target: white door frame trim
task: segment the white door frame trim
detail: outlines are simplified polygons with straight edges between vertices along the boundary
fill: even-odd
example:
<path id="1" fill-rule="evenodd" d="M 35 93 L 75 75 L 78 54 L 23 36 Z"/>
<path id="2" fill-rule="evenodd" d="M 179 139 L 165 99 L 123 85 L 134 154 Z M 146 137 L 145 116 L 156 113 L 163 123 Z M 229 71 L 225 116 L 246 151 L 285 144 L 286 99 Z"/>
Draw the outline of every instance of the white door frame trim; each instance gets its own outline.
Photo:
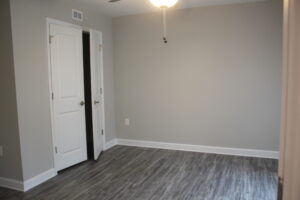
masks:
<path id="1" fill-rule="evenodd" d="M 46 53 L 48 65 L 48 74 L 49 94 L 50 109 L 51 121 L 51 126 L 52 142 L 53 162 L 53 167 L 57 173 L 57 165 L 55 157 L 56 156 L 55 151 L 55 136 L 53 126 L 54 128 L 54 114 L 53 110 L 52 91 L 52 73 L 50 47 L 49 38 L 50 40 L 50 24 L 61 25 L 73 28 L 77 28 L 83 30 L 83 31 L 87 31 L 91 30 L 91 29 L 81 26 L 58 20 L 50 18 L 46 18 L 46 41 L 45 39 L 46 45 L 46 49 L 47 47 Z M 103 66 L 103 53 L 101 50 L 102 58 L 101 64 L 102 84 L 102 94 L 103 102 L 102 107 L 103 111 L 102 115 L 103 119 L 103 148 L 105 145 L 105 138 L 106 133 L 105 128 L 105 124 L 104 93 L 104 76 L 103 71 L 104 73 Z"/>

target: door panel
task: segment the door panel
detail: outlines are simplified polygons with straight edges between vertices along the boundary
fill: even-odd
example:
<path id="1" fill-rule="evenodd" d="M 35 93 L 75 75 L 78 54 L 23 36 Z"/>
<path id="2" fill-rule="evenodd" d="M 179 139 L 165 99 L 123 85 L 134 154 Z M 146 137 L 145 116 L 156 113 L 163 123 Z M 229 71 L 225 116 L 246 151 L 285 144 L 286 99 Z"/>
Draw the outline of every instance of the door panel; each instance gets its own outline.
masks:
<path id="1" fill-rule="evenodd" d="M 90 31 L 91 63 L 91 78 L 93 111 L 93 131 L 94 153 L 94 159 L 97 160 L 100 154 L 103 150 L 103 138 L 102 131 L 104 128 L 104 114 L 103 106 L 104 104 L 102 80 L 103 80 L 102 67 L 102 36 L 100 32 L 93 30 Z"/>
<path id="2" fill-rule="evenodd" d="M 80 139 L 79 134 L 73 134 L 77 132 L 76 128 L 78 128 L 72 124 L 75 122 L 80 122 L 80 112 L 69 112 L 65 113 L 62 113 L 60 116 L 60 123 L 61 127 L 60 128 L 60 132 L 63 133 L 61 137 L 62 141 L 62 144 L 61 153 L 64 155 L 70 152 L 76 151 L 80 150 Z"/>
<path id="3" fill-rule="evenodd" d="M 86 137 L 84 99 L 83 64 L 82 41 L 82 30 L 65 26 L 50 24 L 51 45 L 50 43 L 51 57 L 52 83 L 52 89 L 54 94 L 53 105 L 54 129 L 55 161 L 56 169 L 60 170 L 81 162 L 87 160 Z"/>
<path id="4" fill-rule="evenodd" d="M 57 35 L 58 52 L 58 64 L 59 66 L 63 66 L 65 67 L 60 67 L 58 68 L 59 72 L 58 75 L 60 76 L 59 80 L 60 86 L 59 84 L 60 90 L 60 97 L 63 99 L 72 98 L 76 97 L 81 94 L 80 93 L 80 87 L 78 87 L 78 71 L 76 63 L 77 61 L 78 63 L 78 59 L 74 60 L 75 57 L 76 59 L 76 51 L 73 51 L 77 48 L 77 42 L 75 42 L 79 39 L 75 37 L 77 36 L 71 35 Z"/>

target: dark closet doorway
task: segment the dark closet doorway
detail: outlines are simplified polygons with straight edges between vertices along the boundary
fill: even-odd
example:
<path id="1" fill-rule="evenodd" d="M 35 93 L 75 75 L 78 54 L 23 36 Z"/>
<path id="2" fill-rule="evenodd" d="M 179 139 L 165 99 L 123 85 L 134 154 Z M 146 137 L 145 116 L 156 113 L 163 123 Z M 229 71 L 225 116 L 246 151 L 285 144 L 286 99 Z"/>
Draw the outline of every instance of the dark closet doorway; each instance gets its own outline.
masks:
<path id="1" fill-rule="evenodd" d="M 91 73 L 90 52 L 90 33 L 88 32 L 83 32 L 83 56 L 84 76 L 84 84 L 85 98 L 86 106 L 85 104 L 86 122 L 87 149 L 88 159 L 91 160 L 94 158 L 93 139 L 93 125 L 92 100 L 91 79 Z"/>

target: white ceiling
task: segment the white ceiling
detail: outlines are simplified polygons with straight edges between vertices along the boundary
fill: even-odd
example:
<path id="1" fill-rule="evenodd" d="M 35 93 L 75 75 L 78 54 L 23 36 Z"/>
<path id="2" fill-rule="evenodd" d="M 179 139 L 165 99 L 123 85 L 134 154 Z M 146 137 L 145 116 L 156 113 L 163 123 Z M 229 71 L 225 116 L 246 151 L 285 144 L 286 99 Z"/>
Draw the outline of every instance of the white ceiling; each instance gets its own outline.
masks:
<path id="1" fill-rule="evenodd" d="M 129 15 L 143 13 L 158 11 L 159 9 L 153 6 L 149 1 L 150 0 L 120 0 L 119 2 L 111 3 L 107 2 L 110 0 L 83 0 L 91 4 L 99 9 L 99 11 L 106 15 L 112 16 L 113 17 Z M 182 9 L 183 8 L 188 8 L 205 6 L 216 5 L 220 5 L 238 3 L 242 3 L 262 1 L 264 0 L 179 0 L 179 2 L 176 6 L 176 8 Z"/>

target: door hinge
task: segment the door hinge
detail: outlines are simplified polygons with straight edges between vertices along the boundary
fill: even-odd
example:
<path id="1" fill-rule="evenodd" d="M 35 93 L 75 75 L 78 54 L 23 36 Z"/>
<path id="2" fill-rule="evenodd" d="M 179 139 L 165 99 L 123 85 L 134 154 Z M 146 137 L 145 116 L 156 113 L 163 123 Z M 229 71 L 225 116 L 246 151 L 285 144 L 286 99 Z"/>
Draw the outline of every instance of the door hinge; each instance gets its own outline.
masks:
<path id="1" fill-rule="evenodd" d="M 52 39 L 53 38 L 55 37 L 51 35 L 49 35 L 49 36 L 49 42 L 51 45 Z"/>
<path id="2" fill-rule="evenodd" d="M 100 89 L 100 94 L 104 93 L 103 92 L 103 89 L 101 87 Z"/>
<path id="3" fill-rule="evenodd" d="M 54 100 L 54 93 L 52 91 L 52 100 Z"/>
<path id="4" fill-rule="evenodd" d="M 55 148 L 55 152 L 57 155 L 58 151 L 56 145 Z"/>
<path id="5" fill-rule="evenodd" d="M 102 129 L 101 131 L 101 135 L 104 135 L 104 130 Z"/>
<path id="6" fill-rule="evenodd" d="M 102 50 L 102 45 L 100 43 L 99 48 L 100 53 Z"/>

